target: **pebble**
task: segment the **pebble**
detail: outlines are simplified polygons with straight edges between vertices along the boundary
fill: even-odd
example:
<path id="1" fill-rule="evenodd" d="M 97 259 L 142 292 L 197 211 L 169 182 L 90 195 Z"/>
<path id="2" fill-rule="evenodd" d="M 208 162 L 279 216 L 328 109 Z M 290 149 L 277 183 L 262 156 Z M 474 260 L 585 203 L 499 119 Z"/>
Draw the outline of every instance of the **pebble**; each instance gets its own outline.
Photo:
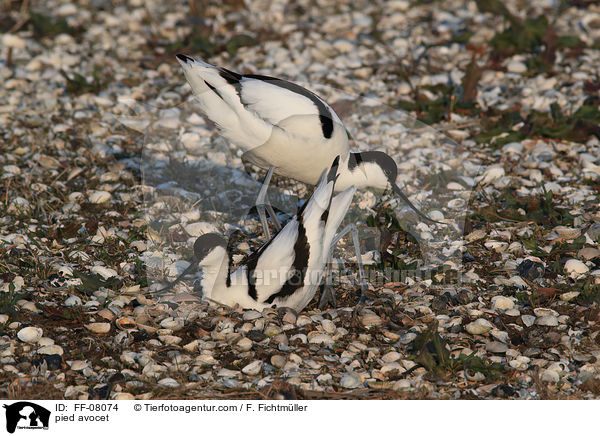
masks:
<path id="1" fill-rule="evenodd" d="M 43 334 L 43 330 L 41 328 L 33 327 L 26 327 L 22 329 L 17 333 L 17 338 L 23 342 L 35 344 L 39 341 Z"/>
<path id="2" fill-rule="evenodd" d="M 544 276 L 545 272 L 545 267 L 543 263 L 535 261 L 530 259 L 526 259 L 520 263 L 517 267 L 517 272 L 523 277 L 531 281 L 533 281 Z"/>
<path id="3" fill-rule="evenodd" d="M 468 333 L 472 334 L 476 334 L 480 335 L 488 332 L 494 327 L 491 323 L 484 319 L 480 318 L 466 325 L 466 329 Z"/>

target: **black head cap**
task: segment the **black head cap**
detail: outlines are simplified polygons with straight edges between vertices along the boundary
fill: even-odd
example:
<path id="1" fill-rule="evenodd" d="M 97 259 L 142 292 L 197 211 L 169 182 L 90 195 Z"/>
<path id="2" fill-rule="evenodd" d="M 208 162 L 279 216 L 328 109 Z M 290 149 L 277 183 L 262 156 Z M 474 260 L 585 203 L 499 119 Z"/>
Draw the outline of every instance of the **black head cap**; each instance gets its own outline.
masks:
<path id="1" fill-rule="evenodd" d="M 194 62 L 194 59 L 186 55 L 182 54 L 178 54 L 177 53 L 176 58 L 182 62 L 186 63 L 190 62 L 190 63 Z"/>
<path id="2" fill-rule="evenodd" d="M 215 233 L 210 233 L 199 236 L 194 244 L 194 257 L 198 260 L 203 259 L 210 251 L 219 246 L 226 248 L 227 246 L 227 242 L 222 236 Z"/>
<path id="3" fill-rule="evenodd" d="M 380 151 L 365 151 L 367 152 L 355 153 L 351 153 L 348 165 L 348 168 L 351 170 L 364 163 L 371 162 L 377 164 L 382 170 L 391 184 L 394 184 L 397 177 L 398 168 L 392 157 L 385 153 Z"/>

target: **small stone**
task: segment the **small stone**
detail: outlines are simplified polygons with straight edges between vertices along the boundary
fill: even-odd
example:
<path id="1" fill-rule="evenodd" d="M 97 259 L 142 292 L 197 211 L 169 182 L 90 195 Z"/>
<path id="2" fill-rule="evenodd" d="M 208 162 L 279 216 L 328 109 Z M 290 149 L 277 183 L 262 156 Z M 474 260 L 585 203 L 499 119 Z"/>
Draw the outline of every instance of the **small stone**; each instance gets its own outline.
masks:
<path id="1" fill-rule="evenodd" d="M 34 344 L 38 342 L 43 335 L 43 331 L 41 328 L 33 327 L 26 327 L 22 329 L 17 333 L 17 338 L 23 342 Z"/>
<path id="2" fill-rule="evenodd" d="M 468 333 L 473 334 L 480 334 L 478 335 L 484 334 L 490 331 L 494 327 L 491 323 L 484 319 L 480 318 L 466 325 L 466 329 Z"/>
<path id="3" fill-rule="evenodd" d="M 105 334 L 109 332 L 110 330 L 110 323 L 96 322 L 92 323 L 90 323 L 85 325 L 85 327 L 90 331 L 94 333 L 101 334 Z"/>
<path id="4" fill-rule="evenodd" d="M 259 374 L 262 368 L 263 362 L 259 360 L 256 360 L 247 365 L 242 369 L 242 373 L 253 376 Z"/>
<path id="5" fill-rule="evenodd" d="M 135 396 L 130 393 L 124 392 L 120 392 L 122 393 L 118 393 L 112 398 L 115 400 L 134 400 L 135 398 Z"/>
<path id="6" fill-rule="evenodd" d="M 543 263 L 538 262 L 528 259 L 526 259 L 517 266 L 517 271 L 519 275 L 531 281 L 533 281 L 544 276 L 545 271 L 545 267 Z"/>
<path id="7" fill-rule="evenodd" d="M 492 308 L 498 310 L 509 310 L 514 308 L 514 302 L 511 298 L 503 296 L 496 296 L 492 298 Z"/>
<path id="8" fill-rule="evenodd" d="M 26 41 L 23 39 L 13 34 L 7 33 L 5 33 L 2 38 L 2 42 L 4 46 L 12 48 L 23 49 L 27 48 L 26 47 Z"/>

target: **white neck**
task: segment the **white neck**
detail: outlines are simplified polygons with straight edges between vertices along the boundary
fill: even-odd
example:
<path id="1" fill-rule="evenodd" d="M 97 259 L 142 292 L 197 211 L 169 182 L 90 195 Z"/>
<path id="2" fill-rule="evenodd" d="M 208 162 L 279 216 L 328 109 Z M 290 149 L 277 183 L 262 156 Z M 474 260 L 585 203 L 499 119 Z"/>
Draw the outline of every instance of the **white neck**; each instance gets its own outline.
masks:
<path id="1" fill-rule="evenodd" d="M 203 297 L 213 299 L 215 291 L 222 288 L 226 288 L 226 284 L 228 271 L 228 261 L 227 252 L 224 247 L 216 247 L 200 264 L 202 271 L 202 278 L 201 282 L 203 293 Z"/>

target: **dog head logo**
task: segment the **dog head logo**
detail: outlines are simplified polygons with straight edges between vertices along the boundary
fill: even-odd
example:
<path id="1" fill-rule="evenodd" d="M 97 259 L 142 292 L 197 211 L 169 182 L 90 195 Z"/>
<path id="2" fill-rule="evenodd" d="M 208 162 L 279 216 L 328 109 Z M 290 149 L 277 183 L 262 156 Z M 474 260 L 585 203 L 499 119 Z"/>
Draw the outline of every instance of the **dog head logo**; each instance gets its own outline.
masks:
<path id="1" fill-rule="evenodd" d="M 48 427 L 51 412 L 43 407 L 31 402 L 21 401 L 23 402 L 17 402 L 10 405 L 4 405 L 6 416 L 6 426 L 8 433 L 14 433 L 17 427 L 19 428 L 34 429 L 47 429 Z"/>

